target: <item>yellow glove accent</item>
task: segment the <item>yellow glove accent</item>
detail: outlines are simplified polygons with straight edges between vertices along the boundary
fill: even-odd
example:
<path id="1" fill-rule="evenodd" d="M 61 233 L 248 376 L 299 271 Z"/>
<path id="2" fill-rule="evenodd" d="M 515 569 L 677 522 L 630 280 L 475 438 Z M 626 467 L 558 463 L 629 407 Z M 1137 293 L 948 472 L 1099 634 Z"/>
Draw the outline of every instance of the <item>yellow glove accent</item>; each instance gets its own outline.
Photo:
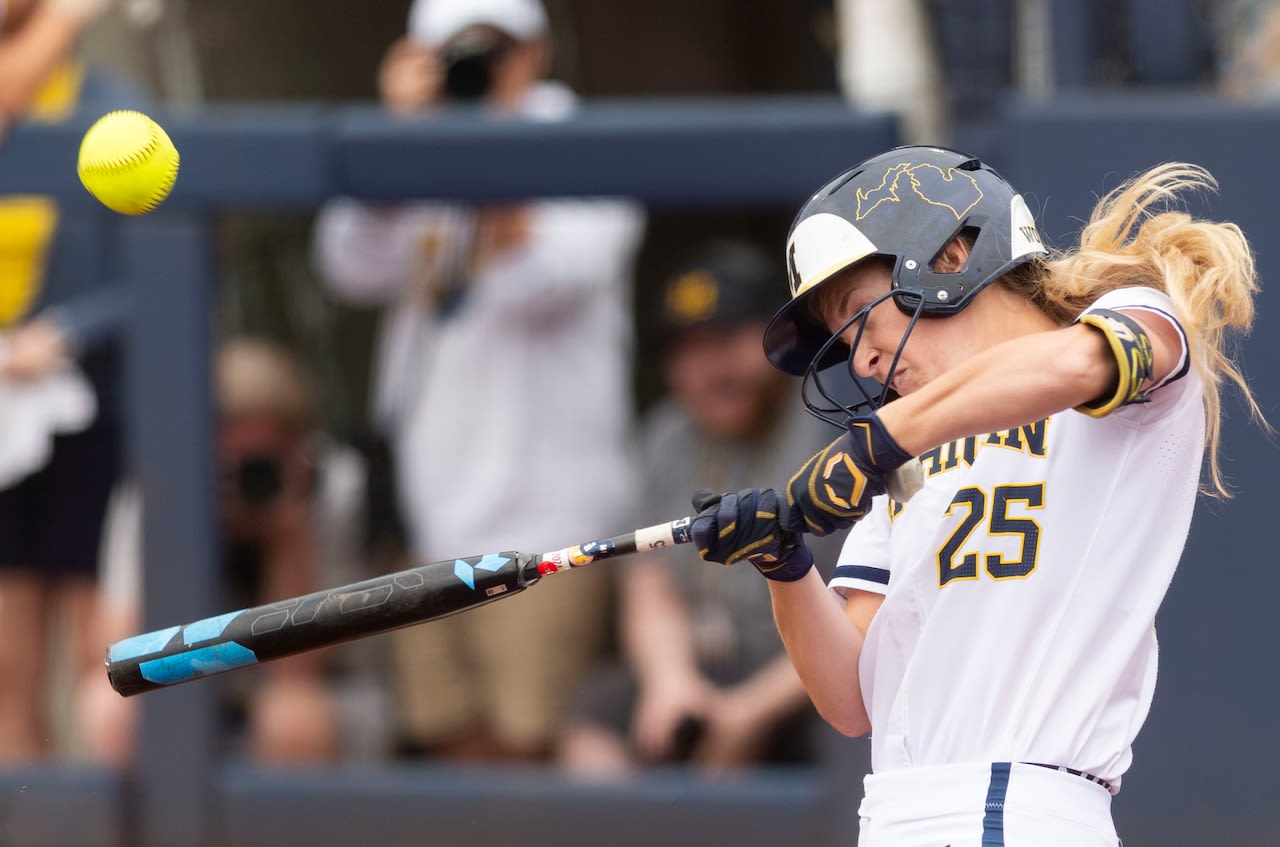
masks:
<path id="1" fill-rule="evenodd" d="M 790 506 L 795 507 L 794 483 L 798 480 L 803 479 L 810 503 L 820 510 L 839 519 L 848 519 L 861 516 L 855 507 L 861 500 L 867 481 L 865 475 L 846 450 L 842 449 L 844 439 L 843 435 L 809 459 L 788 483 L 788 501 Z M 847 473 L 847 478 L 835 477 L 843 484 L 839 492 L 831 483 L 832 477 L 842 466 Z M 805 520 L 811 531 L 820 534 L 828 530 L 806 515 Z"/>

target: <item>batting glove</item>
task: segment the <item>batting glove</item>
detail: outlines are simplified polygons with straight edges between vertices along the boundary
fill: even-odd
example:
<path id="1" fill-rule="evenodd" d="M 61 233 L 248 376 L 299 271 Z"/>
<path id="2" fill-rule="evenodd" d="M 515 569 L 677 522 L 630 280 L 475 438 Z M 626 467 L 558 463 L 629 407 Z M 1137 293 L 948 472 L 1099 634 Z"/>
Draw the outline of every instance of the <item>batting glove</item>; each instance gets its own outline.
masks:
<path id="1" fill-rule="evenodd" d="M 691 526 L 691 534 L 703 559 L 728 565 L 744 560 L 749 561 L 766 577 L 773 580 L 788 582 L 802 578 L 813 567 L 813 555 L 798 534 L 783 529 L 779 520 L 779 498 L 772 489 L 747 488 L 735 493 L 716 495 L 704 489 L 694 494 L 693 503 L 698 512 Z"/>
<path id="2" fill-rule="evenodd" d="M 821 536 L 852 526 L 869 511 L 873 497 L 885 492 L 885 476 L 912 459 L 889 435 L 876 415 L 850 418 L 845 433 L 812 457 L 789 481 L 787 493 L 787 513 L 784 519 L 784 528 L 792 532 L 806 532 Z"/>

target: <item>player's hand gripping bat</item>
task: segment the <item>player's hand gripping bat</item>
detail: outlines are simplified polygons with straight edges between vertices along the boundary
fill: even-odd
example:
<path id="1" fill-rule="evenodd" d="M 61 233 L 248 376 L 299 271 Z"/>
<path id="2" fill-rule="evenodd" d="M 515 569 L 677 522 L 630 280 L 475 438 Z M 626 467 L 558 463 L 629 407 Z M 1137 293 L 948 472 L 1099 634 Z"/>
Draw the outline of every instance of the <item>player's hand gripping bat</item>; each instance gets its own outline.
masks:
<path id="1" fill-rule="evenodd" d="M 687 517 L 607 539 L 542 554 L 505 552 L 432 563 L 364 581 L 127 638 L 109 647 L 105 664 L 111 686 L 125 697 L 266 661 L 452 615 L 523 591 L 545 576 L 609 558 L 689 542 L 692 517 Z M 923 484 L 918 462 L 912 462 L 893 472 L 887 480 L 890 497 L 905 503 Z"/>

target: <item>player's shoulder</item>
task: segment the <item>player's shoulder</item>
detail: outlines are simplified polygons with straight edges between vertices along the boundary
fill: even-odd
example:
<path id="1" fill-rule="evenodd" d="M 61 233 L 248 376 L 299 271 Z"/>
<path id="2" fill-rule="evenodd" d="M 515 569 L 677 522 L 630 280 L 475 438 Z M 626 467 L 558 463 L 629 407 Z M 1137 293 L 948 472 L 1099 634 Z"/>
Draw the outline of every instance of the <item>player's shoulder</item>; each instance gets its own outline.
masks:
<path id="1" fill-rule="evenodd" d="M 1166 322 L 1174 328 L 1179 336 L 1184 358 L 1188 347 L 1186 332 L 1179 317 L 1177 308 L 1169 294 L 1158 289 L 1144 286 L 1131 286 L 1111 290 L 1101 295 L 1082 311 L 1081 315 L 1103 310 L 1133 313 L 1144 313 L 1152 318 Z"/>
<path id="2" fill-rule="evenodd" d="M 1130 286 L 1110 290 L 1099 296 L 1082 311 L 1083 314 L 1102 309 L 1115 310 L 1136 309 L 1152 311 L 1161 313 L 1176 324 L 1180 325 L 1172 299 L 1166 292 L 1147 286 Z"/>

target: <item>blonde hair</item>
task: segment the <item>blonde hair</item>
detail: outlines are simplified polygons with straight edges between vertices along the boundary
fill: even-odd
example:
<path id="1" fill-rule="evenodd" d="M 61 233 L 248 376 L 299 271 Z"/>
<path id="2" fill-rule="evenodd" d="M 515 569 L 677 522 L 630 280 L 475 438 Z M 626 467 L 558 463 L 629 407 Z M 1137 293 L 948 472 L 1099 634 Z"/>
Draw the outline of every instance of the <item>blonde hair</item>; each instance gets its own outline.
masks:
<path id="1" fill-rule="evenodd" d="M 1236 385 L 1255 419 L 1270 430 L 1233 356 L 1234 337 L 1247 332 L 1254 318 L 1254 297 L 1259 287 L 1253 253 L 1241 229 L 1233 223 L 1198 220 L 1180 207 L 1179 201 L 1187 192 L 1216 192 L 1218 182 L 1202 167 L 1184 163 L 1169 163 L 1152 168 L 1117 187 L 1098 202 L 1082 232 L 1078 247 L 1016 270 L 1000 282 L 1040 306 L 1052 318 L 1065 326 L 1103 293 L 1124 287 L 1145 286 L 1163 291 L 1171 298 L 1175 313 L 1187 335 L 1191 363 L 1203 382 L 1207 445 L 1209 449 L 1209 493 L 1230 497 L 1221 472 L 1218 453 L 1221 424 L 1221 389 L 1224 381 Z"/>

